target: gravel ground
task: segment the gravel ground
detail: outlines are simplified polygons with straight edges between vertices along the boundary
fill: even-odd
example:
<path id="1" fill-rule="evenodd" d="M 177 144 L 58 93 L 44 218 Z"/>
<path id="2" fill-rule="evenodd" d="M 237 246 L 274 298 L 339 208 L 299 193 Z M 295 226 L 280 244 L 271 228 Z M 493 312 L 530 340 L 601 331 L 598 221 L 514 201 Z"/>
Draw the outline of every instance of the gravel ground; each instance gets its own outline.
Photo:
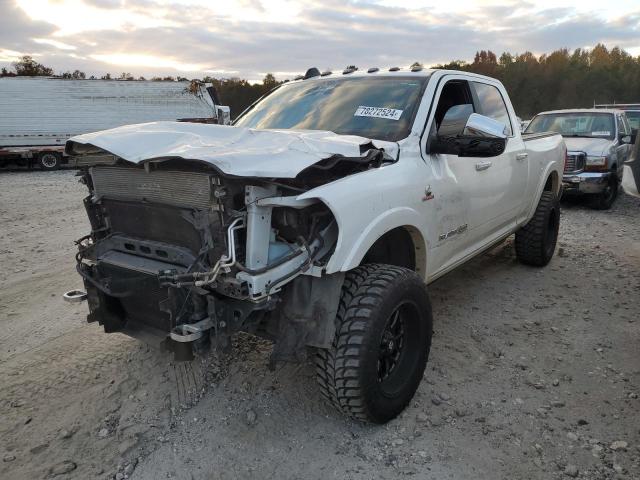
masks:
<path id="1" fill-rule="evenodd" d="M 62 292 L 82 285 L 74 269 L 74 240 L 89 230 L 81 202 L 85 192 L 70 172 L 0 172 L 0 478 L 157 479 L 313 478 L 366 479 L 410 477 L 424 479 L 639 479 L 640 469 L 640 201 L 622 196 L 610 212 L 593 211 L 576 202 L 564 203 L 559 249 L 546 269 L 526 268 L 515 261 L 511 240 L 429 286 L 435 317 L 434 344 L 425 377 L 412 404 L 401 417 L 382 427 L 362 425 L 343 418 L 320 402 L 311 365 L 284 364 L 272 373 L 266 367 L 271 345 L 247 335 L 238 335 L 231 354 L 174 366 L 167 357 L 123 336 L 103 334 L 99 326 L 85 323 L 86 305 L 63 303 Z"/>

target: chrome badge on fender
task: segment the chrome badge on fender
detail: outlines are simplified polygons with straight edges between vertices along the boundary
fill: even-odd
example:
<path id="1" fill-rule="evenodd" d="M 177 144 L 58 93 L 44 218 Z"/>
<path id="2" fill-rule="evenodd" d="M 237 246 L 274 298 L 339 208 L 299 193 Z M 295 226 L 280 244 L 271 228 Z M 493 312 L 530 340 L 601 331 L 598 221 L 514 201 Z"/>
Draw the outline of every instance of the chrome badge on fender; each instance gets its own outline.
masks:
<path id="1" fill-rule="evenodd" d="M 460 234 L 466 231 L 469 225 L 465 224 L 464 224 L 446 233 L 444 233 L 439 236 L 439 240 L 441 241 L 451 237 L 455 235 Z"/>

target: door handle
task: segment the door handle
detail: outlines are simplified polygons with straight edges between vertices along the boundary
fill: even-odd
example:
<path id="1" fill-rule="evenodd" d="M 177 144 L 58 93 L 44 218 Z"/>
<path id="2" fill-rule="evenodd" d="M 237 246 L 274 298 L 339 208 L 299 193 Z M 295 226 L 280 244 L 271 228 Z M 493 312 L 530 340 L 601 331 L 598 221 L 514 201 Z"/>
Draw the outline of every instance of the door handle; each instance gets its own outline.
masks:
<path id="1" fill-rule="evenodd" d="M 516 159 L 520 161 L 525 160 L 527 157 L 528 159 L 528 153 L 524 152 L 526 153 L 519 153 L 516 155 Z"/>
<path id="2" fill-rule="evenodd" d="M 479 162 L 475 164 L 475 169 L 478 171 L 482 171 L 487 169 L 491 167 L 492 166 L 492 162 L 490 161 L 485 161 L 483 162 Z"/>

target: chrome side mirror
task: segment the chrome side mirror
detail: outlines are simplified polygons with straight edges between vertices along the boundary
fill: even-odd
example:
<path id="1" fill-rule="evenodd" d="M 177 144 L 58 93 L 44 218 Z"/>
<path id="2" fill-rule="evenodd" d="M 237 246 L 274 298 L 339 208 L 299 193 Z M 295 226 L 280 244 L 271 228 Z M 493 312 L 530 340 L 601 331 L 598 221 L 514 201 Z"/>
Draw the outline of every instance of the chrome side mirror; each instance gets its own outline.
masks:
<path id="1" fill-rule="evenodd" d="M 621 143 L 626 144 L 631 144 L 632 142 L 632 137 L 629 135 L 623 135 L 625 136 L 621 136 L 620 139 Z"/>
<path id="2" fill-rule="evenodd" d="M 506 147 L 508 129 L 505 125 L 498 121 L 473 112 L 473 107 L 469 104 L 452 106 L 446 113 L 435 135 L 430 138 L 429 153 L 435 153 L 455 155 L 466 157 L 492 157 L 502 154 Z"/>
<path id="3" fill-rule="evenodd" d="M 472 113 L 467 120 L 462 135 L 469 136 L 506 139 L 508 130 L 506 125 L 496 120 L 476 113 Z"/>
<path id="4" fill-rule="evenodd" d="M 222 125 L 230 125 L 231 123 L 230 112 L 230 107 L 228 106 L 217 106 L 217 124 Z"/>

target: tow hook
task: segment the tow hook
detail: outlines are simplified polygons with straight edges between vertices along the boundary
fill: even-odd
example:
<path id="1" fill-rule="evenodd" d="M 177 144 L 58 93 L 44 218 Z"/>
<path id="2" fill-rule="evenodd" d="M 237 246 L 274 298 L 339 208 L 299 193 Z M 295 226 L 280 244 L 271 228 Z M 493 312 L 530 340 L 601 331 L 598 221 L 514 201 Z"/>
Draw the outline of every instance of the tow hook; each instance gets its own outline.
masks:
<path id="1" fill-rule="evenodd" d="M 71 303 L 79 303 L 87 299 L 87 293 L 83 291 L 79 290 L 71 290 L 63 294 L 63 299 L 68 302 Z"/>
<path id="2" fill-rule="evenodd" d="M 206 318 L 193 324 L 182 324 L 174 327 L 170 334 L 171 339 L 177 342 L 184 343 L 194 342 L 202 337 L 205 331 L 213 328 L 213 322 L 208 318 Z"/>

